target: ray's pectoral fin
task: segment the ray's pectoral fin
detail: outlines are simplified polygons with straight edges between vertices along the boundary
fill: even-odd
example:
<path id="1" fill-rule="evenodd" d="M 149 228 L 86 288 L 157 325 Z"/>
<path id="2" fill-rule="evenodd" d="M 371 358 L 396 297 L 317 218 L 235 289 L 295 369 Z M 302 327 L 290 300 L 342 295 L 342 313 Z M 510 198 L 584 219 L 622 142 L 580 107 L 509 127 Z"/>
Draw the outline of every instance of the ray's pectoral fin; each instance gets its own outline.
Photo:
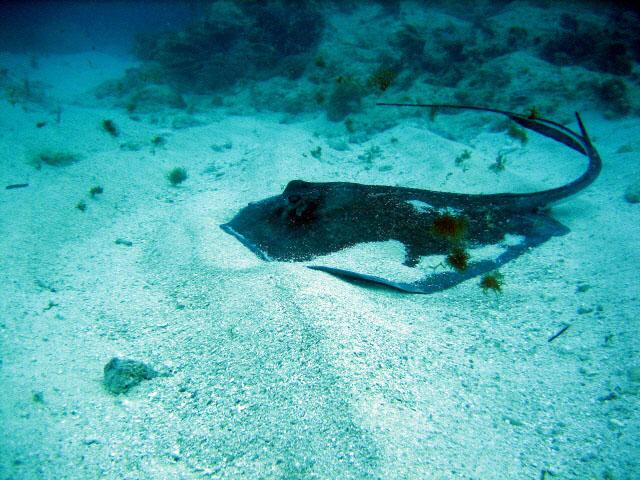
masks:
<path id="1" fill-rule="evenodd" d="M 331 267 L 316 265 L 306 267 L 315 270 L 325 272 L 350 283 L 361 284 L 382 287 L 387 287 L 409 293 L 429 293 L 431 292 L 422 291 L 419 286 L 415 283 L 398 282 L 378 276 Z"/>
<path id="2" fill-rule="evenodd" d="M 522 215 L 519 222 L 524 226 L 523 231 L 519 232 L 520 242 L 502 243 L 500 253 L 493 258 L 471 261 L 464 271 L 451 270 L 432 273 L 415 282 L 404 282 L 365 273 L 318 265 L 312 265 L 307 268 L 328 273 L 343 280 L 353 283 L 386 287 L 409 293 L 428 294 L 447 289 L 465 281 L 482 275 L 498 269 L 507 263 L 517 258 L 527 251 L 544 243 L 552 237 L 564 235 L 569 232 L 567 228 L 546 214 Z"/>

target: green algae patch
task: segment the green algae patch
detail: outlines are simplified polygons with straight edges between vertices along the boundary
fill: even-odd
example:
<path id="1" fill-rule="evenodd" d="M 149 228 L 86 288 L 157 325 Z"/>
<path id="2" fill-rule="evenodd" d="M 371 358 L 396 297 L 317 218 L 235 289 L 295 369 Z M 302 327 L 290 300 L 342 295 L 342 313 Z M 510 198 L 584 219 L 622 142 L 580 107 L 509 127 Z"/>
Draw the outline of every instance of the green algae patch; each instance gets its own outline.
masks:
<path id="1" fill-rule="evenodd" d="M 37 169 L 41 169 L 43 164 L 54 167 L 61 167 L 70 165 L 78 162 L 82 157 L 78 154 L 73 152 L 62 150 L 55 150 L 45 149 L 33 153 L 28 156 L 27 163 L 33 166 Z"/>

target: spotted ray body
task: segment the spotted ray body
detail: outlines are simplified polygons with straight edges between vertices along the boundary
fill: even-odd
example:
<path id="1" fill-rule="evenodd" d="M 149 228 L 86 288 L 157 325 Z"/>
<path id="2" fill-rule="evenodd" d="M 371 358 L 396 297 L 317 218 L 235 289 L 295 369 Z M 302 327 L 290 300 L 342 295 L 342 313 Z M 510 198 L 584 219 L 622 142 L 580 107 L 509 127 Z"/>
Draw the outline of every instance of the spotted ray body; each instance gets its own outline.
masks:
<path id="1" fill-rule="evenodd" d="M 307 182 L 300 180 L 291 181 L 281 194 L 247 205 L 228 223 L 221 225 L 223 230 L 233 235 L 258 256 L 268 261 L 306 262 L 361 243 L 394 240 L 401 242 L 406 250 L 405 266 L 414 267 L 424 255 L 448 255 L 458 245 L 470 249 L 491 245 L 501 245 L 500 254 L 490 259 L 471 260 L 462 268 L 434 272 L 414 282 L 404 282 L 367 273 L 320 265 L 307 265 L 312 269 L 322 271 L 349 281 L 370 283 L 411 293 L 433 293 L 494 270 L 553 237 L 568 233 L 568 229 L 551 216 L 548 207 L 553 203 L 573 195 L 590 185 L 601 172 L 602 162 L 586 131 L 580 116 L 575 113 L 580 132 L 576 132 L 558 123 L 535 116 L 479 107 L 443 105 L 380 104 L 401 107 L 423 107 L 474 110 L 504 115 L 521 126 L 555 140 L 586 156 L 590 162 L 581 177 L 560 187 L 531 193 L 463 194 L 390 186 L 367 185 L 347 182 Z M 442 218 L 459 219 L 464 223 L 464 238 L 460 239 L 438 232 L 434 227 Z M 518 238 L 517 242 L 504 242 L 508 238 Z"/>

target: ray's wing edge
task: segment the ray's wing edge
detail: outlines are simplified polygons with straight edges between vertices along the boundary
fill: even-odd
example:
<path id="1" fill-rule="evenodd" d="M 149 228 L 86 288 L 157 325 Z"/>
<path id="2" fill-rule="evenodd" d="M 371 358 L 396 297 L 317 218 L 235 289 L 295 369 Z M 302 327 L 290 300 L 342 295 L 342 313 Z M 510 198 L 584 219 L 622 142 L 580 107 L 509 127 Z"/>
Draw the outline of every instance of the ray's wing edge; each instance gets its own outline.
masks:
<path id="1" fill-rule="evenodd" d="M 352 283 L 376 285 L 414 294 L 432 294 L 450 288 L 472 278 L 494 271 L 525 253 L 530 249 L 543 244 L 552 237 L 564 235 L 569 232 L 569 229 L 549 216 L 544 215 L 544 222 L 531 232 L 526 235 L 524 241 L 518 244 L 507 246 L 504 252 L 493 260 L 484 260 L 471 263 L 465 272 L 448 271 L 428 276 L 415 282 L 398 282 L 378 276 L 331 267 L 311 264 L 308 268 L 328 273 L 341 279 Z"/>

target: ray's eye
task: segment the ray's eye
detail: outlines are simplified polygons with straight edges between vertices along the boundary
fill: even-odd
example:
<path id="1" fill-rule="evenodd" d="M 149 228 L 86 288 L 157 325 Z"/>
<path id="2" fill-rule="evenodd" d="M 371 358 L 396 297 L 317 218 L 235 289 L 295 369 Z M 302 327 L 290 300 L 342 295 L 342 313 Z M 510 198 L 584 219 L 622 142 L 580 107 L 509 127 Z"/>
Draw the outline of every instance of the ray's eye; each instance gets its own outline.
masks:
<path id="1" fill-rule="evenodd" d="M 282 206 L 282 211 L 276 211 L 276 215 L 287 222 L 291 226 L 296 226 L 307 225 L 313 222 L 316 217 L 316 210 L 318 209 L 320 202 L 319 198 L 313 195 L 302 195 L 294 193 L 286 197 L 286 204 Z"/>

